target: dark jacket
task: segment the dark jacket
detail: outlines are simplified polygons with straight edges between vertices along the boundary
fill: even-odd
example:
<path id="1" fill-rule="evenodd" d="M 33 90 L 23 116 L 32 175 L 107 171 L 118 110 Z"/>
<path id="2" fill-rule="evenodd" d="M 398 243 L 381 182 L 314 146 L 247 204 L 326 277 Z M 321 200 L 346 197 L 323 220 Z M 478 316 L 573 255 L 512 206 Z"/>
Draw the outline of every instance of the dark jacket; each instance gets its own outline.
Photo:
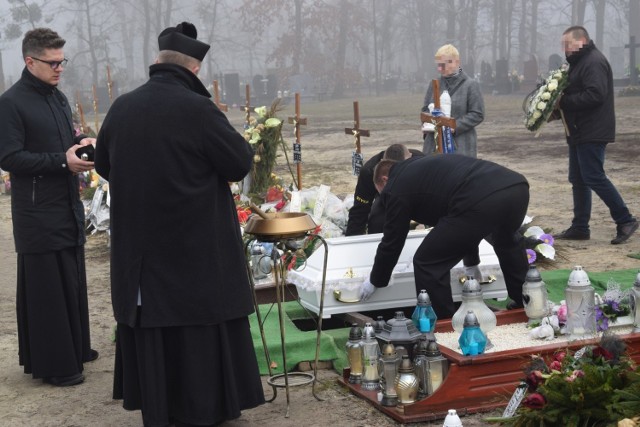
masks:
<path id="1" fill-rule="evenodd" d="M 611 143 L 615 138 L 615 120 L 613 79 L 612 70 L 609 63 L 605 57 L 596 47 L 594 43 L 591 41 L 578 51 L 566 58 L 570 65 L 568 72 L 569 84 L 565 90 L 560 102 L 568 130 L 567 143 L 574 144 L 588 142 Z"/>
<path id="2" fill-rule="evenodd" d="M 378 194 L 373 181 L 374 170 L 377 165 L 384 156 L 385 150 L 370 158 L 362 167 L 359 174 L 354 194 L 354 203 L 349 212 L 347 227 L 345 233 L 346 236 L 369 234 L 382 232 L 382 228 L 381 220 L 370 216 L 373 204 Z M 412 156 L 423 156 L 422 152 L 418 150 L 410 149 Z"/>
<path id="3" fill-rule="evenodd" d="M 111 266 L 112 300 L 116 321 L 135 326 L 138 294 L 140 288 L 142 306 L 140 323 L 141 327 L 157 327 L 214 324 L 251 314 L 253 306 L 238 220 L 229 182 L 242 180 L 252 166 L 253 150 L 209 98 L 209 94 L 198 78 L 185 68 L 172 64 L 151 65 L 149 81 L 137 89 L 116 99 L 107 115 L 97 138 L 95 165 L 98 173 L 109 181 L 111 196 L 111 215 L 112 261 Z"/>
<path id="4" fill-rule="evenodd" d="M 390 171 L 388 181 L 379 197 L 385 211 L 384 235 L 377 249 L 374 265 L 370 274 L 370 282 L 378 287 L 387 286 L 392 272 L 402 251 L 412 220 L 422 224 L 437 224 L 440 219 L 446 216 L 455 216 L 466 211 L 492 193 L 520 183 L 527 183 L 526 178 L 522 175 L 495 163 L 456 154 L 435 154 L 419 158 L 413 158 L 393 165 Z"/>
<path id="5" fill-rule="evenodd" d="M 71 108 L 65 95 L 55 87 L 43 82 L 35 77 L 25 68 L 20 79 L 0 97 L 0 168 L 11 173 L 12 195 L 12 215 L 15 244 L 17 253 L 40 253 L 59 250 L 84 244 L 84 209 L 79 197 L 79 179 L 69 171 L 66 162 L 66 150 L 86 136 L 74 136 Z"/>

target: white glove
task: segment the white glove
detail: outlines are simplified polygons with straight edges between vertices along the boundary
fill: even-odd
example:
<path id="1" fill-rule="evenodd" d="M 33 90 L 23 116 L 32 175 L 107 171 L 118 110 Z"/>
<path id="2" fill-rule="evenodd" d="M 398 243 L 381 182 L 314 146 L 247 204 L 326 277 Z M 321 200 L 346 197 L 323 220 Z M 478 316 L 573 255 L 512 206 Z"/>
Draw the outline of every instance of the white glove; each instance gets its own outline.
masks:
<path id="1" fill-rule="evenodd" d="M 376 287 L 371 283 L 369 279 L 367 279 L 361 284 L 359 292 L 359 298 L 361 302 L 364 302 L 368 300 L 374 293 L 376 289 Z"/>

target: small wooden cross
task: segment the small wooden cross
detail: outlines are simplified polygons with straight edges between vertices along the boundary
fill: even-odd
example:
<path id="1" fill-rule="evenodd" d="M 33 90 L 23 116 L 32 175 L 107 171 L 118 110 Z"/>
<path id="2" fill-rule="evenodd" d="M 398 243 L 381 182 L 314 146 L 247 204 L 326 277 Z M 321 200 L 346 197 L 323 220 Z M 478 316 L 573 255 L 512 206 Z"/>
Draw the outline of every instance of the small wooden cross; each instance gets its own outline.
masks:
<path id="1" fill-rule="evenodd" d="M 76 109 L 79 115 L 80 124 L 80 130 L 83 135 L 85 133 L 87 128 L 86 124 L 85 117 L 82 105 L 80 101 L 80 96 L 78 91 L 76 91 Z"/>
<path id="2" fill-rule="evenodd" d="M 107 72 L 107 79 L 108 95 L 111 103 L 113 100 L 113 95 L 112 91 L 113 83 L 111 77 L 110 68 L 108 64 L 106 68 Z"/>
<path id="3" fill-rule="evenodd" d="M 630 73 L 630 85 L 633 86 L 637 85 L 638 81 L 638 72 L 636 66 L 636 48 L 640 47 L 640 43 L 636 43 L 636 39 L 635 36 L 630 36 L 629 44 L 627 44 L 623 47 L 630 49 L 629 55 Z"/>
<path id="4" fill-rule="evenodd" d="M 245 111 L 245 122 L 248 126 L 250 123 L 250 114 L 253 110 L 254 112 L 254 107 L 251 106 L 251 100 L 250 85 L 248 84 L 247 83 L 245 91 L 246 101 L 244 106 L 240 106 L 240 110 Z"/>
<path id="5" fill-rule="evenodd" d="M 98 129 L 98 122 L 99 124 L 98 117 L 98 99 L 95 85 L 92 85 L 93 103 L 94 117 L 95 131 L 94 131 L 97 135 Z"/>
<path id="6" fill-rule="evenodd" d="M 436 117 L 426 112 L 421 112 L 421 119 L 422 123 L 428 122 L 434 124 L 436 129 L 436 151 L 442 154 L 443 150 L 442 131 L 442 127 L 448 127 L 453 131 L 456 127 L 456 121 L 454 118 L 441 116 L 442 117 Z M 439 81 L 435 78 L 432 82 L 434 102 L 434 108 L 440 110 L 441 108 L 440 102 Z"/>
<path id="7" fill-rule="evenodd" d="M 345 128 L 345 134 L 349 135 L 350 134 L 354 136 L 355 150 L 353 154 L 352 159 L 353 174 L 357 176 L 359 173 L 361 166 L 362 168 L 363 159 L 361 155 L 361 144 L 360 137 L 362 136 L 367 137 L 371 136 L 369 130 L 360 129 L 359 105 L 358 101 L 353 101 L 354 119 L 354 126 L 351 128 Z"/>
<path id="8" fill-rule="evenodd" d="M 220 102 L 220 98 L 219 91 L 218 82 L 217 80 L 213 80 L 213 85 L 214 99 L 215 105 L 222 111 L 228 112 L 228 108 L 227 104 L 224 104 Z"/>
<path id="9" fill-rule="evenodd" d="M 307 119 L 300 117 L 300 95 L 297 91 L 295 94 L 295 117 L 288 117 L 288 123 L 294 125 L 294 129 L 296 141 L 294 144 L 293 155 L 294 153 L 294 163 L 296 163 L 297 169 L 297 186 L 298 190 L 302 189 L 301 175 L 301 171 L 302 157 L 301 158 L 300 127 L 302 125 L 307 125 Z"/>

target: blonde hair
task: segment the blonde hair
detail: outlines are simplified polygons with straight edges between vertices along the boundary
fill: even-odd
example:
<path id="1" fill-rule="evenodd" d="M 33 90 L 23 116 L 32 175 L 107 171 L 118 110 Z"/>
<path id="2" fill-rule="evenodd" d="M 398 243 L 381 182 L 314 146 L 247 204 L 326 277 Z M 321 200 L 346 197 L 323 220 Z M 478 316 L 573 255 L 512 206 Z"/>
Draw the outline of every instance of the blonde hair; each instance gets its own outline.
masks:
<path id="1" fill-rule="evenodd" d="M 451 44 L 446 44 L 439 48 L 436 53 L 435 57 L 449 56 L 456 59 L 459 59 L 459 52 L 455 46 Z"/>

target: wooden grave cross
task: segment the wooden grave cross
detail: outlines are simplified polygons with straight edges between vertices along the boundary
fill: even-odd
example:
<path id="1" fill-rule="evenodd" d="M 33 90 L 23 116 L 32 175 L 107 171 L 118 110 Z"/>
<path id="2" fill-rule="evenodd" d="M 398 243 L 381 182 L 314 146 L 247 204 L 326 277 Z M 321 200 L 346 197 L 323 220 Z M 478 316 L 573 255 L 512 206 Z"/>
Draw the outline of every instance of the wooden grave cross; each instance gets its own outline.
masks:
<path id="1" fill-rule="evenodd" d="M 352 167 L 354 175 L 358 176 L 361 169 L 363 165 L 363 158 L 361 154 L 361 142 L 360 140 L 361 136 L 367 137 L 371 136 L 369 130 L 362 129 L 360 128 L 359 105 L 358 101 L 353 101 L 354 120 L 354 124 L 352 128 L 345 128 L 345 134 L 349 135 L 350 134 L 354 135 L 355 151 L 352 156 Z"/>
<path id="2" fill-rule="evenodd" d="M 629 60 L 630 80 L 629 85 L 633 86 L 637 85 L 638 81 L 638 74 L 636 62 L 636 48 L 640 47 L 640 43 L 636 43 L 636 39 L 635 36 L 630 36 L 629 44 L 627 44 L 623 47 L 630 49 L 629 56 Z"/>
<path id="3" fill-rule="evenodd" d="M 443 148 L 442 127 L 448 127 L 453 131 L 456 127 L 456 121 L 454 118 L 441 116 L 440 117 L 436 117 L 427 112 L 421 112 L 421 119 L 422 123 L 428 122 L 434 124 L 435 128 L 436 148 L 436 152 L 441 153 L 443 152 Z M 439 82 L 436 78 L 432 82 L 434 102 L 434 109 L 441 110 L 440 99 Z"/>
<path id="4" fill-rule="evenodd" d="M 301 166 L 302 162 L 301 149 L 300 134 L 301 136 L 300 127 L 302 125 L 307 125 L 307 119 L 300 116 L 300 95 L 297 91 L 295 94 L 295 117 L 288 117 L 288 123 L 294 125 L 295 141 L 293 148 L 294 163 L 296 163 L 297 171 L 297 188 L 298 190 L 302 189 L 301 174 Z"/>
<path id="5" fill-rule="evenodd" d="M 113 82 L 111 78 L 110 68 L 108 64 L 106 67 L 107 73 L 107 82 L 108 94 L 110 102 L 114 101 L 113 100 L 113 94 L 112 92 Z"/>
<path id="6" fill-rule="evenodd" d="M 254 107 L 251 106 L 251 97 L 250 86 L 251 85 L 247 84 L 245 90 L 245 95 L 246 99 L 245 104 L 244 106 L 240 106 L 240 110 L 244 111 L 245 113 L 245 122 L 247 126 L 250 126 L 250 115 L 253 110 L 254 112 Z"/>
<path id="7" fill-rule="evenodd" d="M 218 108 L 222 111 L 227 112 L 228 108 L 227 104 L 224 104 L 220 102 L 220 96 L 219 92 L 218 81 L 213 79 L 214 104 L 215 103 Z"/>
<path id="8" fill-rule="evenodd" d="M 80 96 L 78 91 L 76 91 L 76 109 L 78 113 L 80 122 L 79 124 L 81 133 L 83 134 L 85 133 L 87 128 L 83 108 L 80 100 Z"/>
<path id="9" fill-rule="evenodd" d="M 98 125 L 99 121 L 98 116 L 98 99 L 95 85 L 92 85 L 93 103 L 94 117 L 94 121 L 95 129 L 94 131 L 97 136 L 98 130 Z"/>

